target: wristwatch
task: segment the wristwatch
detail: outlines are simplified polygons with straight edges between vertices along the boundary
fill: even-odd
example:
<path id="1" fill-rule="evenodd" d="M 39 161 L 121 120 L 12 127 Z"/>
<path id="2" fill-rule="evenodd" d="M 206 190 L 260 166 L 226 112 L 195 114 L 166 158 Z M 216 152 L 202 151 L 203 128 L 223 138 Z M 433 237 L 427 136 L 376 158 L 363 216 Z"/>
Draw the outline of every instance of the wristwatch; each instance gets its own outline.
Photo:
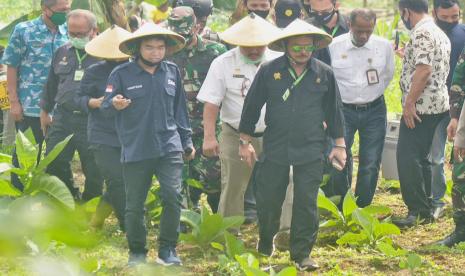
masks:
<path id="1" fill-rule="evenodd" d="M 252 142 L 249 140 L 245 140 L 241 138 L 240 137 L 239 142 L 241 146 L 244 145 L 248 145 Z"/>

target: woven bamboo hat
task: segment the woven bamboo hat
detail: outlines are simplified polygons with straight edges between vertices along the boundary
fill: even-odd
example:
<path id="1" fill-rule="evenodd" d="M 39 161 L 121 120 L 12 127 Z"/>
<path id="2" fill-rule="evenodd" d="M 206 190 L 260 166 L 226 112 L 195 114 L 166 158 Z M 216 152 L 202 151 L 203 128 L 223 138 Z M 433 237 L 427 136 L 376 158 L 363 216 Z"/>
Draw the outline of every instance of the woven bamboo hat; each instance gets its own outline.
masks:
<path id="1" fill-rule="evenodd" d="M 332 41 L 332 37 L 324 31 L 300 19 L 296 19 L 285 28 L 283 30 L 280 37 L 270 43 L 269 48 L 275 51 L 285 51 L 285 42 L 288 38 L 296 36 L 307 35 L 312 36 L 314 40 L 313 44 L 318 47 L 318 49 L 326 48 Z"/>
<path id="2" fill-rule="evenodd" d="M 220 38 L 227 43 L 238 46 L 251 47 L 266 46 L 272 41 L 276 39 L 281 34 L 281 30 L 269 22 L 253 13 L 251 13 L 227 29 L 223 32 L 219 34 Z"/>
<path id="3" fill-rule="evenodd" d="M 130 37 L 131 33 L 120 27 L 115 25 L 114 25 L 109 28 L 97 36 L 88 43 L 87 43 L 85 47 L 85 51 L 90 55 L 98 58 L 107 59 L 126 59 L 130 57 L 130 56 L 124 53 L 119 50 L 119 44 L 124 40 Z"/>
<path id="4" fill-rule="evenodd" d="M 155 23 L 150 22 L 143 25 L 143 26 L 133 33 L 132 33 L 130 37 L 124 40 L 120 43 L 119 48 L 122 52 L 130 55 L 134 55 L 138 50 L 138 43 L 144 38 L 155 36 L 162 36 L 166 38 L 166 55 L 168 56 L 173 54 L 179 51 L 184 48 L 185 44 L 184 38 L 180 35 L 174 32 L 156 25 Z"/>

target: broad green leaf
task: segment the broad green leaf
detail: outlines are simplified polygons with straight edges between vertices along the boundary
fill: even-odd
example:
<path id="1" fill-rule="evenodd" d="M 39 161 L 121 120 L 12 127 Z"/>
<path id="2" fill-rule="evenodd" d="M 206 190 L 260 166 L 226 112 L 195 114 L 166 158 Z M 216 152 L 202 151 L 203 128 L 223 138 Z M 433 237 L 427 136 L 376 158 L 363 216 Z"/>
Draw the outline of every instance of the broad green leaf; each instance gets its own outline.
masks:
<path id="1" fill-rule="evenodd" d="M 30 186 L 25 189 L 24 194 L 29 194 L 33 195 L 39 192 L 43 192 L 47 194 L 70 209 L 74 209 L 75 203 L 73 198 L 69 190 L 65 184 L 57 177 L 46 174 L 38 174 L 33 177 Z"/>
<path id="2" fill-rule="evenodd" d="M 10 163 L 2 163 L 4 162 L 0 163 L 0 174 L 10 171 L 13 167 Z"/>
<path id="3" fill-rule="evenodd" d="M 205 218 L 200 225 L 199 230 L 198 236 L 198 240 L 202 243 L 201 244 L 200 246 L 205 248 L 208 245 L 212 242 L 217 240 L 220 236 L 221 238 L 223 233 L 222 228 L 223 220 L 220 214 L 214 214 L 206 217 Z"/>
<path id="4" fill-rule="evenodd" d="M 390 208 L 386 206 L 376 205 L 370 205 L 368 206 L 363 208 L 363 210 L 372 215 L 386 215 L 391 213 L 392 212 Z"/>
<path id="5" fill-rule="evenodd" d="M 199 229 L 201 221 L 201 217 L 198 213 L 191 210 L 189 210 L 183 209 L 181 212 L 181 221 L 185 223 L 186 223 L 192 227 L 194 234 L 196 234 L 198 233 L 200 229 Z"/>
<path id="6" fill-rule="evenodd" d="M 403 249 L 399 248 L 400 249 L 396 249 L 391 245 L 387 243 L 383 242 L 379 242 L 377 245 L 377 249 L 384 254 L 389 257 L 398 257 L 403 256 L 407 254 L 407 251 Z"/>
<path id="7" fill-rule="evenodd" d="M 403 268 L 407 268 L 412 271 L 417 268 L 421 266 L 422 262 L 422 261 L 420 256 L 414 253 L 411 253 L 407 256 L 405 264 L 406 266 Z"/>
<path id="8" fill-rule="evenodd" d="M 195 188 L 203 190 L 204 186 L 201 182 L 194 179 L 189 179 L 186 181 L 188 185 Z"/>
<path id="9" fill-rule="evenodd" d="M 156 201 L 156 196 L 151 192 L 153 191 L 149 191 L 147 195 L 147 197 L 144 205 L 148 205 Z"/>
<path id="10" fill-rule="evenodd" d="M 26 135 L 27 140 L 29 140 L 33 145 L 37 145 L 38 144 L 33 133 L 32 129 L 30 128 L 28 128 L 24 133 L 25 137 Z"/>
<path id="11" fill-rule="evenodd" d="M 46 169 L 56 158 L 64 149 L 73 136 L 74 135 L 67 136 L 64 140 L 59 143 L 50 151 L 48 155 L 45 156 L 43 160 L 42 159 L 36 169 L 36 173 L 44 172 Z"/>
<path id="12" fill-rule="evenodd" d="M 354 210 L 358 208 L 355 198 L 352 192 L 349 190 L 345 196 L 343 202 L 343 213 L 346 218 L 350 217 Z"/>
<path id="13" fill-rule="evenodd" d="M 356 209 L 352 214 L 352 217 L 355 222 L 362 227 L 368 236 L 371 236 L 373 233 L 375 221 L 376 219 L 374 218 L 368 213 L 359 208 L 360 209 Z"/>
<path id="14" fill-rule="evenodd" d="M 20 131 L 18 131 L 16 137 L 16 151 L 21 168 L 28 170 L 28 171 L 33 169 L 37 162 L 38 154 L 38 150 L 37 146 L 27 139 L 27 137 Z"/>
<path id="15" fill-rule="evenodd" d="M 320 188 L 326 186 L 330 179 L 330 175 L 329 174 L 325 174 L 324 176 L 323 174 L 323 179 L 321 185 L 320 183 Z"/>
<path id="16" fill-rule="evenodd" d="M 13 156 L 9 155 L 3 153 L 0 153 L 0 161 L 1 163 L 5 163 L 12 164 L 12 157 Z"/>
<path id="17" fill-rule="evenodd" d="M 224 251 L 225 248 L 224 247 L 222 244 L 215 242 L 213 242 L 210 244 L 212 248 L 222 251 Z"/>
<path id="18" fill-rule="evenodd" d="M 237 228 L 241 226 L 245 220 L 245 217 L 241 216 L 233 216 L 231 217 L 227 217 L 223 218 L 222 229 L 225 230 L 232 228 Z"/>
<path id="19" fill-rule="evenodd" d="M 380 223 L 374 226 L 374 234 L 376 238 L 379 238 L 390 235 L 400 235 L 401 232 L 399 228 L 395 225 L 391 223 Z"/>
<path id="20" fill-rule="evenodd" d="M 246 250 L 243 242 L 235 237 L 235 236 L 226 231 L 225 230 L 224 234 L 226 249 L 227 256 L 230 258 L 234 258 L 234 256 L 239 255 L 245 254 Z"/>
<path id="21" fill-rule="evenodd" d="M 333 216 L 335 218 L 343 221 L 344 219 L 342 215 L 335 204 L 325 196 L 323 194 L 319 193 L 318 196 L 318 208 L 321 208 L 326 210 L 330 212 Z"/>
<path id="22" fill-rule="evenodd" d="M 17 189 L 12 185 L 10 181 L 2 179 L 0 179 L 0 196 L 11 196 L 16 197 L 21 195 L 22 194 L 21 191 Z"/>
<path id="23" fill-rule="evenodd" d="M 324 228 L 329 228 L 337 226 L 339 224 L 338 221 L 334 220 L 328 220 L 326 221 L 325 221 L 321 223 L 320 223 L 319 227 Z"/>
<path id="24" fill-rule="evenodd" d="M 188 234 L 180 233 L 180 240 L 192 245 L 200 246 L 196 237 L 192 234 Z"/>
<path id="25" fill-rule="evenodd" d="M 368 238 L 366 234 L 364 232 L 360 233 L 355 233 L 350 232 L 346 233 L 340 238 L 335 242 L 339 245 L 347 245 L 345 244 L 356 245 L 362 243 L 368 240 Z"/>
<path id="26" fill-rule="evenodd" d="M 102 197 L 95 197 L 85 203 L 83 207 L 84 207 L 84 210 L 88 213 L 95 213 L 100 202 L 101 198 Z"/>
<path id="27" fill-rule="evenodd" d="M 295 276 L 297 275 L 297 271 L 296 267 L 289 267 L 282 269 L 278 274 L 277 272 L 276 276 Z"/>

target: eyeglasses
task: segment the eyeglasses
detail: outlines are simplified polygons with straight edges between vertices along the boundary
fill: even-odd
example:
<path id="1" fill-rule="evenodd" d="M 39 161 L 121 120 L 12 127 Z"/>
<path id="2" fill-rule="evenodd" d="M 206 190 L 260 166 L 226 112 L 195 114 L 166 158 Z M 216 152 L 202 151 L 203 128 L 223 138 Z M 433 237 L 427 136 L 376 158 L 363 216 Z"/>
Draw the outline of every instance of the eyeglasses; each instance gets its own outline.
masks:
<path id="1" fill-rule="evenodd" d="M 314 45 L 310 45 L 304 46 L 295 45 L 290 47 L 292 51 L 297 53 L 303 51 L 301 50 L 305 50 L 307 52 L 312 52 L 318 49 L 318 47 Z"/>
<path id="2" fill-rule="evenodd" d="M 244 99 L 246 95 L 245 93 L 248 89 L 250 87 L 251 83 L 250 78 L 249 80 L 246 76 L 245 78 L 244 76 L 243 81 L 241 85 L 241 95 Z"/>

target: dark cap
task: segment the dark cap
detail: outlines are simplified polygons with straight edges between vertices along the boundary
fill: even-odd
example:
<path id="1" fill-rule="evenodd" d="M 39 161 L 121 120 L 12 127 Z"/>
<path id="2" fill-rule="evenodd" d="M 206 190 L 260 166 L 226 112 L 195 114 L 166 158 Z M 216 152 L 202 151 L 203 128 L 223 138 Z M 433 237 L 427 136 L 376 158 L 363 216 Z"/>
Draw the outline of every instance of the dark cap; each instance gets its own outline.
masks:
<path id="1" fill-rule="evenodd" d="M 275 7 L 276 25 L 280 28 L 284 28 L 301 15 L 302 7 L 300 3 L 300 0 L 278 0 L 275 5 Z"/>

